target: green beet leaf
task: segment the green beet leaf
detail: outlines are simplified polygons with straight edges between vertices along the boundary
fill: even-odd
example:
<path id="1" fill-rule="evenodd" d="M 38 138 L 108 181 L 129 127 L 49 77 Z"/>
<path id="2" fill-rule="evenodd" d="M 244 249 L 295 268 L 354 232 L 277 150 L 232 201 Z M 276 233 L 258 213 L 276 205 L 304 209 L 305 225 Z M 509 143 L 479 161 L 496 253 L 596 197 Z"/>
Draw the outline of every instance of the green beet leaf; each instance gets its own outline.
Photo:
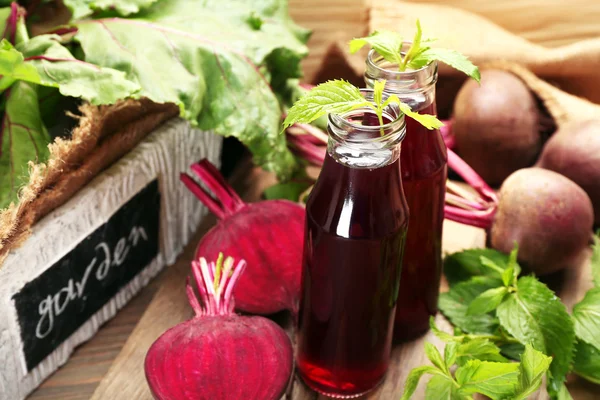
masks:
<path id="1" fill-rule="evenodd" d="M 468 315 L 468 307 L 475 298 L 487 290 L 495 288 L 502 284 L 500 279 L 487 277 L 483 276 L 479 276 L 455 285 L 447 292 L 440 294 L 438 305 L 440 310 L 455 326 L 468 333 L 491 334 L 497 330 L 498 326 L 498 319 L 490 314 Z"/>
<path id="2" fill-rule="evenodd" d="M 0 91 L 4 91 L 9 87 L 17 80 L 23 80 L 31 82 L 38 82 L 40 77 L 36 68 L 28 63 L 25 62 L 23 54 L 16 50 L 8 40 L 2 39 L 0 43 Z"/>
<path id="3" fill-rule="evenodd" d="M 21 187 L 29 181 L 28 165 L 29 161 L 45 162 L 49 153 L 47 146 L 50 141 L 50 137 L 42 123 L 38 103 L 38 98 L 35 85 L 22 81 L 14 83 L 3 95 L 5 103 L 0 132 L 0 209 L 7 207 L 10 203 L 18 201 L 18 193 Z"/>
<path id="4" fill-rule="evenodd" d="M 102 68 L 84 61 L 75 59 L 67 49 L 59 43 L 59 37 L 55 35 L 40 35 L 18 45 L 17 49 L 25 56 L 27 67 L 35 71 L 36 75 L 28 79 L 24 77 L 18 78 L 45 86 L 58 88 L 61 94 L 65 96 L 81 98 L 95 105 L 114 103 L 118 100 L 134 96 L 140 89 L 139 85 L 127 79 L 123 72 L 109 68 Z"/>
<path id="5" fill-rule="evenodd" d="M 289 177 L 297 164 L 287 148 L 285 138 L 280 132 L 281 105 L 271 87 L 272 82 L 284 82 L 299 75 L 299 63 L 307 50 L 299 37 L 305 38 L 288 19 L 286 2 L 276 0 L 247 3 L 228 1 L 193 1 L 175 0 L 159 2 L 134 20 L 117 18 L 81 21 L 76 24 L 78 32 L 74 39 L 79 42 L 88 62 L 126 72 L 126 77 L 142 86 L 138 96 L 145 96 L 158 103 L 171 102 L 179 106 L 182 116 L 205 130 L 212 130 L 220 135 L 236 137 L 250 149 L 256 163 L 284 178 Z M 253 13 L 265 21 L 258 30 L 247 18 Z"/>
<path id="6" fill-rule="evenodd" d="M 547 372 L 552 361 L 552 358 L 545 355 L 543 353 L 536 350 L 531 345 L 526 345 L 524 353 L 521 356 L 521 361 L 519 365 L 519 379 L 514 393 L 506 397 L 507 400 L 525 400 L 538 389 L 542 382 L 543 377 Z"/>
<path id="7" fill-rule="evenodd" d="M 578 375 L 589 381 L 600 385 L 600 350 L 582 341 L 578 341 L 575 350 L 575 358 L 573 364 L 573 371 Z"/>
<path id="8" fill-rule="evenodd" d="M 600 288 L 595 288 L 588 291 L 582 301 L 576 304 L 573 309 L 572 316 L 574 321 L 575 331 L 577 338 L 599 349 L 600 349 Z"/>
<path id="9" fill-rule="evenodd" d="M 523 277 L 518 280 L 516 292 L 510 294 L 497 308 L 497 315 L 503 328 L 522 343 L 531 344 L 535 349 L 553 357 L 554 358 L 550 367 L 552 378 L 549 383 L 549 388 L 552 393 L 558 391 L 560 384 L 564 381 L 573 357 L 575 338 L 573 323 L 564 305 L 556 295 L 545 285 L 533 277 Z"/>
<path id="10" fill-rule="evenodd" d="M 502 285 L 501 275 L 496 271 L 482 265 L 481 261 L 481 257 L 485 257 L 493 262 L 502 269 L 506 269 L 509 261 L 509 256 L 496 250 L 490 249 L 471 249 L 451 254 L 447 256 L 444 261 L 444 273 L 451 287 L 460 282 L 468 280 L 474 276 L 486 276 L 497 279 L 499 283 L 497 286 Z"/>
<path id="11" fill-rule="evenodd" d="M 501 399 L 514 392 L 517 384 L 519 363 L 507 363 L 491 362 L 476 360 L 471 360 L 456 370 L 456 379 L 460 386 L 460 393 L 467 395 L 478 393 L 483 394 L 493 399 Z"/>
<path id="12" fill-rule="evenodd" d="M 159 0 L 63 0 L 64 5 L 72 12 L 72 19 L 76 20 L 90 15 L 97 11 L 115 11 L 120 15 L 125 16 L 137 13 L 141 10 L 150 6 Z"/>

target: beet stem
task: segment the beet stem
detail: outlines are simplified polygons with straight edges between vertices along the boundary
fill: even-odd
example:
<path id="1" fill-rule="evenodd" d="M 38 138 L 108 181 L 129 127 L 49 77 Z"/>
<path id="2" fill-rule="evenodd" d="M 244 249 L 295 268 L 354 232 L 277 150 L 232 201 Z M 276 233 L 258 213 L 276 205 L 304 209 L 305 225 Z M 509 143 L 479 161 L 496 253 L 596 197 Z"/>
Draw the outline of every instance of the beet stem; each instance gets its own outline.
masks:
<path id="1" fill-rule="evenodd" d="M 461 197 L 452 193 L 446 193 L 445 201 L 453 206 L 454 206 L 469 210 L 485 210 L 486 207 L 477 202 Z"/>
<path id="2" fill-rule="evenodd" d="M 211 163 L 207 159 L 203 159 L 198 163 L 191 166 L 192 171 L 194 171 L 202 181 L 215 195 L 219 199 L 226 209 L 230 210 L 231 213 L 234 213 L 244 206 L 245 204 L 232 187 L 227 182 L 218 169 Z"/>
<path id="3" fill-rule="evenodd" d="M 235 305 L 233 294 L 233 290 L 240 276 L 247 266 L 245 260 L 240 260 L 234 269 L 234 259 L 228 256 L 223 262 L 223 256 L 221 252 L 216 262 L 208 263 L 204 257 L 200 257 L 199 261 L 192 261 L 191 268 L 199 290 L 203 305 L 201 305 L 194 293 L 193 289 L 189 283 L 189 277 L 186 287 L 187 294 L 190 304 L 198 317 L 204 316 L 229 315 L 233 313 Z"/>
<path id="4" fill-rule="evenodd" d="M 444 209 L 444 217 L 449 220 L 468 225 L 480 228 L 487 229 L 491 227 L 493 216 L 496 210 L 495 208 L 484 211 L 477 211 L 465 210 L 460 208 L 446 205 Z"/>
<path id="5" fill-rule="evenodd" d="M 484 198 L 495 205 L 498 205 L 498 199 L 495 193 L 485 181 L 463 160 L 452 150 L 448 148 L 448 166 L 460 176 L 478 193 Z"/>
<path id="6" fill-rule="evenodd" d="M 185 185 L 218 219 L 222 219 L 226 216 L 224 210 L 220 204 L 216 202 L 208 192 L 194 181 L 190 176 L 184 173 L 180 173 L 180 179 Z"/>
<path id="7" fill-rule="evenodd" d="M 439 129 L 442 137 L 448 149 L 453 149 L 455 148 L 456 144 L 455 138 L 452 132 L 453 124 L 453 120 L 451 119 L 449 120 L 443 120 L 443 126 Z"/>
<path id="8" fill-rule="evenodd" d="M 326 149 L 322 146 L 319 146 L 302 137 L 306 135 L 296 135 L 288 134 L 287 139 L 293 152 L 305 160 L 314 165 L 318 166 L 322 166 L 324 161 Z"/>

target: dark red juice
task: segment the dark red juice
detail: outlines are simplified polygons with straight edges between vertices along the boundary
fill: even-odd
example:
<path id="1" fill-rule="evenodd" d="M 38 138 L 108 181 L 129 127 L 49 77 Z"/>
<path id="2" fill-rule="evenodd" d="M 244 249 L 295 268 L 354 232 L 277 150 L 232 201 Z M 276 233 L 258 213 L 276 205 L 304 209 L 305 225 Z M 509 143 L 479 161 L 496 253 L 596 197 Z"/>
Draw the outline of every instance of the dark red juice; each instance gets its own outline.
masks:
<path id="1" fill-rule="evenodd" d="M 394 338 L 401 341 L 412 339 L 428 330 L 430 317 L 436 313 L 442 267 L 441 248 L 444 199 L 447 174 L 447 161 L 446 148 L 439 131 L 430 131 L 414 120 L 406 116 L 406 137 L 402 143 L 401 160 L 402 183 L 410 212 L 409 228 L 406 241 L 395 324 Z M 435 102 L 428 104 L 410 104 L 414 111 L 430 114 L 436 114 Z"/>
<path id="2" fill-rule="evenodd" d="M 335 397 L 354 397 L 372 389 L 382 380 L 388 367 L 404 242 L 406 235 L 408 219 L 406 203 L 403 195 L 399 159 L 375 168 L 346 166 L 327 154 L 321 172 L 308 200 L 304 254 L 303 293 L 300 310 L 297 363 L 301 377 L 314 390 Z"/>

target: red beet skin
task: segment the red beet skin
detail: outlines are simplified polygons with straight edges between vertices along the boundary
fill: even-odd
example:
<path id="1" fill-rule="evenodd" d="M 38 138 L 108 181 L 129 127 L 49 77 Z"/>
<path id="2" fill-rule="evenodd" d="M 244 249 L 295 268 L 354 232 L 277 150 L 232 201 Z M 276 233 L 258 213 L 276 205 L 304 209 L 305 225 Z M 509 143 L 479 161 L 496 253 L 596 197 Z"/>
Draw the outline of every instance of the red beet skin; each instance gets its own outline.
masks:
<path id="1" fill-rule="evenodd" d="M 146 376 L 154 397 L 163 400 L 262 400 L 279 399 L 285 390 L 292 371 L 292 349 L 287 336 L 283 330 L 273 322 L 263 317 L 244 317 L 232 315 L 227 317 L 216 316 L 193 319 L 170 329 L 153 344 L 145 361 Z"/>
<path id="2" fill-rule="evenodd" d="M 302 251 L 305 211 L 301 205 L 285 200 L 271 200 L 245 204 L 210 162 L 204 160 L 196 164 L 192 165 L 191 169 L 206 187 L 214 193 L 214 197 L 187 175 L 182 173 L 181 179 L 186 185 L 221 221 L 205 235 L 199 244 L 196 253 L 196 258 L 203 257 L 214 260 L 221 251 L 236 259 L 245 259 L 248 263 L 247 270 L 234 290 L 237 311 L 265 315 L 285 310 L 291 311 L 293 315 L 297 314 L 299 304 L 302 264 Z"/>
<path id="3" fill-rule="evenodd" d="M 544 148 L 536 166 L 557 172 L 573 181 L 586 191 L 593 203 L 596 223 L 600 225 L 600 120 L 572 121 L 560 127 L 558 131 L 549 139 Z"/>
<path id="4" fill-rule="evenodd" d="M 591 201 L 583 189 L 567 178 L 557 173 L 539 168 L 526 168 L 515 172 L 504 181 L 499 193 L 500 202 L 491 229 L 491 247 L 509 254 L 516 241 L 519 246 L 518 259 L 539 275 L 551 273 L 563 268 L 575 266 L 579 258 L 588 246 L 591 235 L 594 217 Z"/>
<path id="5" fill-rule="evenodd" d="M 254 314 L 270 314 L 283 310 L 290 310 L 295 314 L 298 308 L 300 292 L 303 231 L 305 210 L 296 203 L 284 200 L 272 200 L 255 203 L 246 204 L 231 217 L 224 219 L 206 234 L 200 242 L 196 251 L 196 258 L 216 259 L 220 250 L 236 259 L 242 258 L 248 260 L 248 267 L 234 291 L 237 310 Z"/>

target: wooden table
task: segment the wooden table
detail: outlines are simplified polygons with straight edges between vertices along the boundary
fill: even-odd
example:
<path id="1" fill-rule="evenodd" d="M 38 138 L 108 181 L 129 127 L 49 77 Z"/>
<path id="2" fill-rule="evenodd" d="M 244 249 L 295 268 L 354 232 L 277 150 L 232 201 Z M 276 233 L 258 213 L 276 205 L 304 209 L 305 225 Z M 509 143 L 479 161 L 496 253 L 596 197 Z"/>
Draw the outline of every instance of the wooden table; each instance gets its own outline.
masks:
<path id="1" fill-rule="evenodd" d="M 169 327 L 192 316 L 192 311 L 187 302 L 183 288 L 195 246 L 204 233 L 216 222 L 211 215 L 203 221 L 197 233 L 176 264 L 165 271 L 101 329 L 94 338 L 77 349 L 68 363 L 46 380 L 29 398 L 61 400 L 81 399 L 140 400 L 151 399 L 143 374 L 143 359 L 150 344 Z M 392 352 L 392 365 L 384 383 L 364 399 L 399 399 L 408 372 L 415 366 L 427 364 L 423 351 L 423 343 L 427 340 L 442 348 L 442 344 L 433 334 L 429 333 L 414 341 L 397 347 Z M 446 221 L 444 228 L 444 251 L 452 252 L 467 248 L 482 246 L 484 242 L 484 233 L 480 230 Z M 232 178 L 233 186 L 249 201 L 257 200 L 264 189 L 275 181 L 272 175 L 258 169 L 242 168 L 238 174 Z M 584 266 L 565 276 L 562 299 L 570 307 L 581 298 L 589 286 L 589 267 L 586 262 Z M 568 386 L 575 400 L 600 399 L 600 387 L 573 376 L 569 378 Z M 312 392 L 296 380 L 290 388 L 291 397 L 295 400 L 326 399 Z M 448 330 L 450 326 L 439 314 L 436 321 L 441 328 Z M 421 383 L 413 399 L 423 399 L 424 387 Z M 531 398 L 546 399 L 547 395 L 542 391 Z"/>

